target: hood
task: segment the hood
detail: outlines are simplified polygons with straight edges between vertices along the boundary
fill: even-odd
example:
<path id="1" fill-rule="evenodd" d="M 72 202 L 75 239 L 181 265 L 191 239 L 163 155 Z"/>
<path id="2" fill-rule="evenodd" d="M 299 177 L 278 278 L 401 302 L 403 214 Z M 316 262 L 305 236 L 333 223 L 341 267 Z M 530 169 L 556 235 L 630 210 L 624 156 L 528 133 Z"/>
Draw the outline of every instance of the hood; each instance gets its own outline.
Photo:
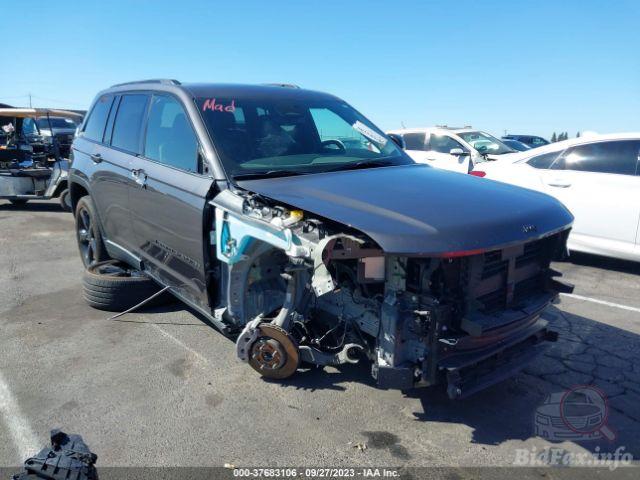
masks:
<path id="1" fill-rule="evenodd" d="M 54 127 L 53 130 L 53 134 L 56 135 L 65 134 L 69 134 L 74 135 L 76 129 L 72 128 L 58 128 Z M 41 133 L 46 136 L 51 136 L 51 129 L 47 128 L 40 128 Z"/>
<path id="2" fill-rule="evenodd" d="M 571 226 L 573 217 L 561 203 L 545 194 L 486 179 L 429 167 L 424 165 L 399 166 L 243 181 L 237 183 L 241 188 L 354 228 L 369 236 L 386 252 L 410 255 L 432 255 L 473 250 L 497 248 L 508 244 L 532 240 Z"/>
<path id="3" fill-rule="evenodd" d="M 496 164 L 511 164 L 528 157 L 532 156 L 529 149 L 529 151 L 509 153 L 500 155 L 488 155 L 486 160 L 482 162 L 477 162 L 477 165 Z"/>
<path id="4" fill-rule="evenodd" d="M 512 153 L 496 154 L 489 154 L 485 155 L 491 160 L 498 160 L 507 159 L 511 158 L 518 157 L 521 152 L 510 152 Z"/>

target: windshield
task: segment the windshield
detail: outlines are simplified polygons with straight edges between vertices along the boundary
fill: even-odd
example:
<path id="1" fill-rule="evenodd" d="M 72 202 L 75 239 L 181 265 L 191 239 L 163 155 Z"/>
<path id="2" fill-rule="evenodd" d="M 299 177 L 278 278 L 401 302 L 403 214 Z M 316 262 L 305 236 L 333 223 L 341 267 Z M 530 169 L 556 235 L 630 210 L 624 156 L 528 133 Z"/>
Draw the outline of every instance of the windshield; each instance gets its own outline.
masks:
<path id="1" fill-rule="evenodd" d="M 76 125 L 71 119 L 58 117 L 50 117 L 50 123 L 53 128 L 68 129 L 75 129 Z M 39 118 L 37 121 L 38 127 L 41 129 L 49 129 L 49 121 L 45 118 Z"/>
<path id="2" fill-rule="evenodd" d="M 502 142 L 511 148 L 517 151 L 525 151 L 530 149 L 531 147 L 519 141 L 510 139 L 503 139 Z"/>
<path id="3" fill-rule="evenodd" d="M 223 163 L 227 174 L 233 177 L 266 174 L 274 176 L 292 174 L 318 173 L 332 170 L 392 165 L 411 164 L 412 160 L 378 129 L 351 107 L 341 101 L 328 99 L 314 100 L 308 99 L 284 100 L 276 98 L 257 100 L 239 100 L 231 98 L 198 98 L 197 104 Z"/>
<path id="4" fill-rule="evenodd" d="M 515 151 L 493 136 L 481 131 L 470 132 L 458 133 L 461 138 L 468 143 L 479 152 L 483 154 L 496 154 L 498 155 L 507 153 L 511 153 Z"/>
<path id="5" fill-rule="evenodd" d="M 38 128 L 36 127 L 36 123 L 34 119 L 30 118 L 26 118 L 22 119 L 22 134 L 26 136 L 35 135 L 39 135 Z"/>

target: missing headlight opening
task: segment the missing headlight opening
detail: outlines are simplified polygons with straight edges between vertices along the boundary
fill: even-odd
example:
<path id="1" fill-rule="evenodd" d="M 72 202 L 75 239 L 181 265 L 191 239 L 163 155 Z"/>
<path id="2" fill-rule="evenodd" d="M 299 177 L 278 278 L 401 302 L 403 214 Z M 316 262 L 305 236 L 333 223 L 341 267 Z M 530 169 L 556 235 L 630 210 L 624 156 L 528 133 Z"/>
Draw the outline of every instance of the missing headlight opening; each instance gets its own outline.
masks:
<path id="1" fill-rule="evenodd" d="M 221 281 L 225 283 L 220 316 L 240 331 L 237 341 L 237 356 L 266 378 L 285 379 L 303 365 L 336 365 L 367 360 L 372 364 L 371 372 L 380 387 L 405 389 L 446 383 L 450 398 L 461 398 L 497 382 L 527 365 L 547 342 L 556 338 L 542 312 L 559 292 L 572 289 L 555 278 L 559 275 L 550 268 L 550 261 L 563 252 L 568 229 L 526 242 L 486 251 L 455 252 L 444 256 L 408 256 L 388 254 L 365 234 L 242 191 L 227 191 L 214 198 L 215 213 L 216 256 L 222 263 Z"/>

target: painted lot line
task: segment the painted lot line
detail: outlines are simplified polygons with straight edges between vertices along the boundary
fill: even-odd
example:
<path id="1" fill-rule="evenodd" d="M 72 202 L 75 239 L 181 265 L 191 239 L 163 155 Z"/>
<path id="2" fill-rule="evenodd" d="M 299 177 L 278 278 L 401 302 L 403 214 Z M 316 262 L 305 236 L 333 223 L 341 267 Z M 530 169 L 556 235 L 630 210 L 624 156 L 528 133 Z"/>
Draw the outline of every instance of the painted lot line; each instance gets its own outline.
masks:
<path id="1" fill-rule="evenodd" d="M 162 335 L 177 345 L 181 347 L 186 350 L 193 355 L 200 361 L 205 364 L 207 364 L 210 362 L 203 355 L 188 346 L 183 342 L 175 337 L 165 330 L 156 324 L 150 324 L 155 329 Z"/>
<path id="2" fill-rule="evenodd" d="M 13 444 L 20 458 L 27 458 L 38 452 L 40 443 L 30 426 L 28 421 L 23 415 L 1 371 L 0 373 L 0 414 L 2 419 L 9 431 L 13 441 Z"/>
<path id="3" fill-rule="evenodd" d="M 39 451 L 40 442 L 30 426 L 29 422 L 22 412 L 15 397 L 12 392 L 1 371 L 0 372 L 0 417 L 8 430 L 12 440 L 13 445 L 19 458 L 22 459 L 32 456 Z M 189 352 L 201 362 L 205 364 L 209 363 L 207 359 L 202 354 L 191 348 L 162 328 L 152 323 L 153 328 L 158 331 L 161 335 L 175 344 Z"/>
<path id="4" fill-rule="evenodd" d="M 635 312 L 640 313 L 640 308 L 624 305 L 606 301 L 574 294 L 561 293 L 562 296 L 590 302 L 603 305 L 621 309 Z"/>

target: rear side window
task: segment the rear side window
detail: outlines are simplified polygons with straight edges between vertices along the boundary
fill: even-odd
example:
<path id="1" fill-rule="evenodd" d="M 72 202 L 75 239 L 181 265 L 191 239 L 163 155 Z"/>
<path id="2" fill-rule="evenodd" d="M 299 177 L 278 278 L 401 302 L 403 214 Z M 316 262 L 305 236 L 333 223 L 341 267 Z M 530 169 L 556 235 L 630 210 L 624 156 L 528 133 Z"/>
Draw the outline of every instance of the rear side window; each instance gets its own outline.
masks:
<path id="1" fill-rule="evenodd" d="M 601 142 L 577 146 L 570 149 L 553 165 L 553 169 L 559 169 L 599 173 L 603 173 L 627 175 L 635 175 L 638 161 L 640 142 L 631 140 L 621 141 Z"/>
<path id="2" fill-rule="evenodd" d="M 197 165 L 198 143 L 197 138 L 180 103 L 171 96 L 158 95 L 153 97 L 148 119 L 145 143 L 145 157 L 163 164 L 178 168 L 186 171 L 197 172 Z"/>
<path id="3" fill-rule="evenodd" d="M 85 137 L 102 143 L 107 118 L 113 101 L 113 96 L 108 95 L 104 95 L 97 100 L 89 116 L 86 124 L 84 128 L 84 135 Z"/>
<path id="4" fill-rule="evenodd" d="M 532 167 L 539 169 L 549 169 L 555 159 L 559 156 L 560 152 L 556 151 L 535 156 L 528 160 L 526 163 Z"/>
<path id="5" fill-rule="evenodd" d="M 131 153 L 140 154 L 140 143 L 141 131 L 146 111 L 148 99 L 148 95 L 142 94 L 130 94 L 123 96 L 120 102 L 113 129 L 111 145 Z"/>
<path id="6" fill-rule="evenodd" d="M 421 151 L 425 150 L 425 143 L 426 133 L 407 133 L 403 135 L 405 147 L 406 150 L 421 150 Z"/>

